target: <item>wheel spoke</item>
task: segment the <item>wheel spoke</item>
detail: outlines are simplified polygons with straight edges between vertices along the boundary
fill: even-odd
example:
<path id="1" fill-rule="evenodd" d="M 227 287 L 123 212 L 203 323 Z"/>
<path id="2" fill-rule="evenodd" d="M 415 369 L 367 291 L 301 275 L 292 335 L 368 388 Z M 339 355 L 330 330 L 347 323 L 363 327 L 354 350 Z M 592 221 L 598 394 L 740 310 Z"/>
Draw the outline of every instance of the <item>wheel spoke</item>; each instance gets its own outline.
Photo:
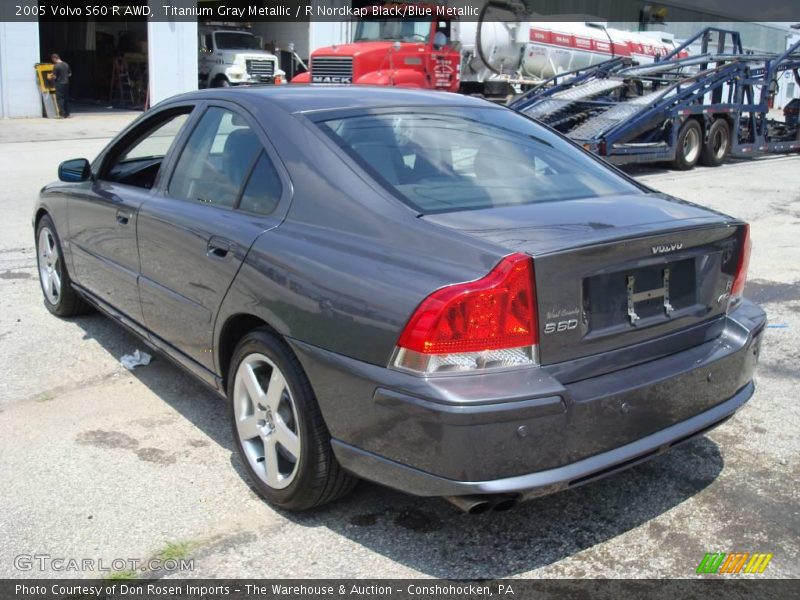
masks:
<path id="1" fill-rule="evenodd" d="M 249 440 L 260 436 L 261 431 L 259 423 L 259 417 L 256 415 L 237 420 L 237 427 L 240 438 L 243 441 Z"/>
<path id="2" fill-rule="evenodd" d="M 40 271 L 42 282 L 42 287 L 46 292 L 50 292 L 52 289 L 52 280 L 51 275 L 49 270 L 43 267 Z"/>
<path id="3" fill-rule="evenodd" d="M 281 479 L 278 466 L 278 459 L 276 443 L 274 436 L 271 436 L 264 441 L 264 454 L 265 480 L 267 484 L 275 488 L 280 487 Z"/>
<path id="4" fill-rule="evenodd" d="M 279 418 L 275 422 L 275 430 L 273 435 L 278 443 L 293 457 L 296 459 L 299 458 L 300 450 L 300 443 L 296 434 Z"/>
<path id="5" fill-rule="evenodd" d="M 267 406 L 276 414 L 283 394 L 283 393 L 286 388 L 286 383 L 284 378 L 278 369 L 273 369 L 268 386 L 266 397 Z"/>
<path id="6" fill-rule="evenodd" d="M 60 293 L 61 285 L 61 281 L 60 276 L 56 268 L 53 268 L 51 275 L 51 277 L 53 284 L 53 291 L 56 296 Z"/>
<path id="7" fill-rule="evenodd" d="M 244 371 L 242 378 L 248 393 L 254 405 L 264 398 L 264 393 L 253 369 L 251 365 L 248 364 L 244 366 Z"/>

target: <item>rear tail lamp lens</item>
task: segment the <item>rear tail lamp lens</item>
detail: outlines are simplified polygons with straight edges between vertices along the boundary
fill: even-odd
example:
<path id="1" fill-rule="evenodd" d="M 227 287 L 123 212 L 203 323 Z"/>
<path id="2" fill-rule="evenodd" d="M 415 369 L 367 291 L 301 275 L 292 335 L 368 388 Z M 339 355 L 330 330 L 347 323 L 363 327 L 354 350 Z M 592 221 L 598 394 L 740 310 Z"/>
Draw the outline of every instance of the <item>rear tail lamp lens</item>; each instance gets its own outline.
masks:
<path id="1" fill-rule="evenodd" d="M 533 261 L 528 255 L 514 254 L 504 258 L 489 274 L 479 280 L 447 286 L 436 291 L 426 298 L 415 311 L 399 338 L 393 361 L 393 366 L 422 374 L 510 367 L 535 364 L 538 339 Z"/>
<path id="2" fill-rule="evenodd" d="M 732 282 L 728 306 L 728 312 L 737 306 L 742 299 L 746 281 L 750 258 L 752 245 L 750 235 L 750 228 L 749 224 L 745 224 L 741 236 L 741 244 L 738 256 L 738 260 L 734 278 Z"/>

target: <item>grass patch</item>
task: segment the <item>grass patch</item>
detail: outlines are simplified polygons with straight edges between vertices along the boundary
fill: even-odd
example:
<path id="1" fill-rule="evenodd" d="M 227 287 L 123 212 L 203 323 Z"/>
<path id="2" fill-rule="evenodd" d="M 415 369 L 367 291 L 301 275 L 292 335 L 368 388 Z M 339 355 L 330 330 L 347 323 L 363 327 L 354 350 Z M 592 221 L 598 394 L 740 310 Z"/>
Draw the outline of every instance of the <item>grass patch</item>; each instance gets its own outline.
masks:
<path id="1" fill-rule="evenodd" d="M 179 560 L 187 558 L 190 552 L 194 547 L 194 543 L 183 541 L 179 542 L 173 542 L 169 543 L 161 550 L 155 556 L 162 561 L 171 560 Z"/>

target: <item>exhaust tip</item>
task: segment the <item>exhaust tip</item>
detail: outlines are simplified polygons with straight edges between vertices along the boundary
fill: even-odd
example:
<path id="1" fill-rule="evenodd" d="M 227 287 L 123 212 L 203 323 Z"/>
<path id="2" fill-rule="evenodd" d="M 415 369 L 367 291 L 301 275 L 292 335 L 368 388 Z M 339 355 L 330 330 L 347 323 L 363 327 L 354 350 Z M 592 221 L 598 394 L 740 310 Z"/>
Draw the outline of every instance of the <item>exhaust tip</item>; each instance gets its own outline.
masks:
<path id="1" fill-rule="evenodd" d="M 501 512 L 508 511 L 516 507 L 519 501 L 515 498 L 511 497 L 509 498 L 504 498 L 499 500 L 492 505 L 492 509 L 496 512 Z"/>
<path id="2" fill-rule="evenodd" d="M 467 514 L 476 515 L 488 512 L 492 507 L 492 503 L 490 498 L 485 496 L 452 496 L 443 498 Z"/>
<path id="3" fill-rule="evenodd" d="M 478 502 L 473 505 L 467 512 L 472 515 L 476 515 L 483 514 L 488 512 L 492 506 L 487 500 L 482 502 Z"/>

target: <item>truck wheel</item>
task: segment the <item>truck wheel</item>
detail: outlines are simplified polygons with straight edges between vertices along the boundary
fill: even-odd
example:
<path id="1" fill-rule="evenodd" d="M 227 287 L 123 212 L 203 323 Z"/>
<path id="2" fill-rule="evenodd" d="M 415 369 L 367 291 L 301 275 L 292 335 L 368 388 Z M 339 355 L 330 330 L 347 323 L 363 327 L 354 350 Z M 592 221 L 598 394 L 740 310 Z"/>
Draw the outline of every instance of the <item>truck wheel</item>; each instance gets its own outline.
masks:
<path id="1" fill-rule="evenodd" d="M 688 119 L 681 128 L 677 137 L 676 146 L 676 157 L 672 164 L 674 168 L 681 170 L 689 170 L 693 168 L 699 160 L 702 148 L 702 129 L 699 123 L 693 119 Z"/>
<path id="2" fill-rule="evenodd" d="M 212 87 L 219 88 L 226 88 L 231 87 L 229 80 L 223 76 L 219 76 L 212 82 Z"/>
<path id="3" fill-rule="evenodd" d="M 730 149 L 730 127 L 725 119 L 717 118 L 713 123 L 709 129 L 707 140 L 703 147 L 700 158 L 700 163 L 706 166 L 714 167 L 719 166 L 725 161 Z"/>
<path id="4" fill-rule="evenodd" d="M 92 307 L 83 300 L 72 287 L 59 238 L 54 225 L 50 217 L 45 214 L 38 223 L 36 231 L 37 263 L 41 288 L 43 293 L 45 306 L 51 313 L 60 317 L 71 317 L 85 314 L 92 311 Z"/>
<path id="5" fill-rule="evenodd" d="M 265 329 L 256 329 L 242 339 L 235 350 L 231 365 L 227 392 L 230 404 L 230 416 L 234 440 L 245 467 L 258 492 L 271 503 L 288 510 L 304 510 L 330 502 L 349 493 L 357 482 L 356 478 L 342 470 L 333 453 L 329 434 L 310 384 L 299 362 L 284 342 Z"/>

